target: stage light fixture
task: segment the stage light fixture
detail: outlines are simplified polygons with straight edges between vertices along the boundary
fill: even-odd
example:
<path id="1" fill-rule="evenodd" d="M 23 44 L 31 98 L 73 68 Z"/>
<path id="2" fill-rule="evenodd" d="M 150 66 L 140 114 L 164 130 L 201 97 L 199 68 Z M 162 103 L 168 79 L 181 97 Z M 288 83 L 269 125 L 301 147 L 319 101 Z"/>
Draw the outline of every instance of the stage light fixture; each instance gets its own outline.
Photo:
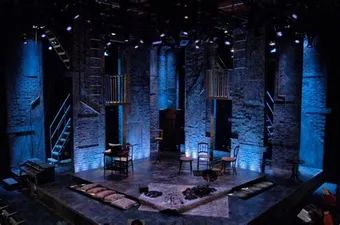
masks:
<path id="1" fill-rule="evenodd" d="M 46 34 L 41 34 L 41 38 L 45 38 L 46 36 Z"/>
<path id="2" fill-rule="evenodd" d="M 201 48 L 197 45 L 195 45 L 195 48 L 197 49 Z"/>
<path id="3" fill-rule="evenodd" d="M 74 16 L 73 19 L 75 20 L 79 18 L 81 16 L 78 14 Z"/>
<path id="4" fill-rule="evenodd" d="M 195 42 L 196 44 L 200 42 L 200 40 L 195 40 Z"/>
<path id="5" fill-rule="evenodd" d="M 231 45 L 231 42 L 227 40 L 226 42 L 225 40 L 225 45 Z"/>
<path id="6" fill-rule="evenodd" d="M 270 41 L 269 44 L 269 46 L 275 46 L 277 44 L 273 41 Z"/>
<path id="7" fill-rule="evenodd" d="M 297 45 L 298 43 L 299 45 L 300 41 L 299 39 L 295 39 L 294 41 Z"/>
<path id="8" fill-rule="evenodd" d="M 276 34 L 278 37 L 282 37 L 283 36 L 283 32 L 281 31 L 277 31 Z"/>
<path id="9" fill-rule="evenodd" d="M 49 50 L 51 51 L 53 49 L 52 46 L 49 46 L 48 49 Z"/>
<path id="10" fill-rule="evenodd" d="M 109 53 L 106 51 L 104 51 L 104 55 L 105 57 L 109 56 Z"/>
<path id="11" fill-rule="evenodd" d="M 24 41 L 24 45 L 27 45 L 28 42 L 26 41 Z"/>
<path id="12" fill-rule="evenodd" d="M 142 44 L 144 44 L 144 40 L 143 42 L 142 38 L 139 42 Z"/>
<path id="13" fill-rule="evenodd" d="M 165 37 L 165 33 L 161 33 L 163 34 L 160 34 L 160 37 Z"/>
<path id="14" fill-rule="evenodd" d="M 224 30 L 224 33 L 227 34 L 228 32 L 228 30 Z"/>
<path id="15" fill-rule="evenodd" d="M 184 19 L 189 19 L 189 16 L 184 16 Z"/>
<path id="16" fill-rule="evenodd" d="M 67 26 L 66 30 L 70 32 L 72 29 L 72 27 L 71 26 Z"/>
<path id="17" fill-rule="evenodd" d="M 230 52 L 234 53 L 235 50 L 233 48 L 229 50 L 231 51 Z"/>
<path id="18" fill-rule="evenodd" d="M 162 44 L 162 41 L 156 41 L 152 42 L 152 45 L 158 45 Z"/>
<path id="19" fill-rule="evenodd" d="M 127 39 L 125 39 L 124 42 L 126 42 L 126 43 L 130 41 Z"/>
<path id="20" fill-rule="evenodd" d="M 111 44 L 111 42 L 107 42 L 107 44 L 105 45 L 110 46 Z"/>
<path id="21" fill-rule="evenodd" d="M 116 36 L 116 33 L 112 32 L 111 34 L 112 36 Z"/>
<path id="22" fill-rule="evenodd" d="M 298 15 L 295 13 L 293 13 L 292 16 L 292 18 L 296 20 L 297 18 L 298 20 Z"/>
<path id="23" fill-rule="evenodd" d="M 187 36 L 188 36 L 188 32 L 184 31 L 183 30 L 182 35 Z"/>
<path id="24" fill-rule="evenodd" d="M 137 45 L 136 44 L 134 48 L 137 49 L 140 47 Z"/>
<path id="25" fill-rule="evenodd" d="M 274 48 L 270 50 L 270 53 L 276 53 L 278 51 L 276 50 L 278 49 Z"/>

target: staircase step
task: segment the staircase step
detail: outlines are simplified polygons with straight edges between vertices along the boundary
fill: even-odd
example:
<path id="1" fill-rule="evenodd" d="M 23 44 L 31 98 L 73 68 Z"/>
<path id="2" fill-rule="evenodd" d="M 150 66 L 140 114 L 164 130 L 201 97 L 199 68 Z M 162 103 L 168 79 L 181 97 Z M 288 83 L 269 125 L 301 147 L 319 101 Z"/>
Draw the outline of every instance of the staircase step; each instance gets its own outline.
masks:
<path id="1" fill-rule="evenodd" d="M 48 158 L 47 161 L 51 163 L 58 163 L 58 160 L 57 160 L 53 158 Z"/>
<path id="2" fill-rule="evenodd" d="M 61 138 L 60 137 L 59 142 L 63 143 L 66 142 L 67 139 L 65 138 Z"/>
<path id="3" fill-rule="evenodd" d="M 56 156 L 60 156 L 61 154 L 61 152 L 52 151 L 52 155 Z"/>
<path id="4" fill-rule="evenodd" d="M 62 136 L 63 135 L 64 135 L 68 136 L 70 133 L 71 132 L 63 132 Z"/>
<path id="5" fill-rule="evenodd" d="M 62 159 L 64 160 L 60 160 L 61 165 L 62 164 L 71 163 L 72 161 L 72 159 Z"/>

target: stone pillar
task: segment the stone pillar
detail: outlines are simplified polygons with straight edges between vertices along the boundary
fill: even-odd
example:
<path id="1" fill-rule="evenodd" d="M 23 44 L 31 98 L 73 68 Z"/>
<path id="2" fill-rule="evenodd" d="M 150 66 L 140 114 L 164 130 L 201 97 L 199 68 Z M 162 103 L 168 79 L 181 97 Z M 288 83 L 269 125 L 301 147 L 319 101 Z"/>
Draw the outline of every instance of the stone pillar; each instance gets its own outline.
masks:
<path id="1" fill-rule="evenodd" d="M 288 38 L 285 38 L 279 43 L 278 70 L 276 76 L 276 84 L 274 100 L 273 132 L 272 145 L 273 146 L 272 151 L 273 167 L 283 169 L 290 169 L 289 163 L 288 165 L 286 161 L 288 159 L 297 159 L 299 155 L 300 124 L 301 102 L 302 61 L 302 46 L 296 44 Z"/>
<path id="2" fill-rule="evenodd" d="M 237 29 L 234 32 L 234 69 L 230 71 L 230 93 L 232 101 L 232 132 L 238 134 L 238 141 L 233 138 L 232 145 L 232 149 L 236 144 L 240 144 L 240 148 L 238 162 L 238 166 L 245 169 L 260 171 L 260 167 L 262 160 L 262 156 L 264 148 L 264 115 L 265 71 L 265 31 L 263 27 L 257 30 L 250 28 L 249 30 Z"/>
<path id="3" fill-rule="evenodd" d="M 30 39 L 25 42 L 21 41 L 14 42 L 11 53 L 9 56 L 6 75 L 7 119 L 7 132 L 11 157 L 11 166 L 17 167 L 18 164 L 29 158 L 38 158 L 44 162 L 46 158 L 45 146 L 44 111 L 43 88 L 42 48 L 41 41 Z"/>
<path id="4" fill-rule="evenodd" d="M 105 149 L 105 113 L 103 93 L 104 58 L 104 44 L 101 40 L 100 35 L 91 33 L 86 24 L 80 21 L 74 27 L 73 31 L 74 39 L 72 57 L 73 97 L 73 126 L 74 136 L 73 134 L 74 152 L 73 156 L 75 172 L 101 167 L 103 164 L 103 152 Z"/>
<path id="5" fill-rule="evenodd" d="M 150 47 L 146 46 L 137 49 L 131 48 L 127 48 L 123 51 L 124 53 L 125 71 L 129 78 L 128 88 L 129 104 L 125 105 L 126 142 L 134 145 L 134 159 L 148 158 L 150 155 L 150 120 L 152 119 L 150 116 Z"/>
<path id="6" fill-rule="evenodd" d="M 322 169 L 323 165 L 324 145 L 325 131 L 326 117 L 328 112 L 327 107 L 327 77 L 326 64 L 321 57 L 318 40 L 316 38 L 312 46 L 308 46 L 307 38 L 304 40 L 303 51 L 302 99 L 301 102 L 301 124 L 300 147 L 300 158 L 305 162 L 304 166 Z"/>

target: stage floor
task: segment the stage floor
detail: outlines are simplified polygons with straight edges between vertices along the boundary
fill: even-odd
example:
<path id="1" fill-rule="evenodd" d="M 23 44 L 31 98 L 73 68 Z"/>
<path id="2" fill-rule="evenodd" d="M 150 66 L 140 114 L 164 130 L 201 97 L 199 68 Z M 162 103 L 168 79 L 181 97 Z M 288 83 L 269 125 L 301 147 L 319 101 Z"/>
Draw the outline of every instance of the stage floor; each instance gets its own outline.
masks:
<path id="1" fill-rule="evenodd" d="M 192 185 L 201 184 L 205 182 L 201 177 L 197 177 L 188 172 L 184 172 L 178 175 L 178 162 L 174 159 L 155 163 L 149 160 L 143 160 L 135 161 L 135 165 L 134 172 L 130 172 L 127 178 L 122 177 L 111 173 L 111 171 L 106 171 L 105 177 L 103 169 L 97 169 L 84 171 L 71 175 L 65 175 L 61 177 L 54 183 L 43 185 L 38 188 L 41 200 L 52 209 L 57 211 L 73 221 L 79 221 L 74 224 L 103 224 L 126 225 L 130 219 L 139 219 L 144 220 L 146 225 L 194 225 L 229 224 L 233 225 L 246 224 L 258 217 L 272 207 L 293 194 L 300 188 L 304 188 L 305 183 L 293 184 L 285 183 L 281 185 L 278 183 L 280 179 L 275 180 L 276 185 L 268 190 L 246 200 L 235 197 L 229 197 L 229 218 L 185 215 L 175 216 L 156 212 L 140 211 L 137 206 L 124 211 L 104 204 L 69 189 L 68 186 L 80 182 L 81 180 L 98 183 L 137 198 L 139 197 L 139 187 L 146 186 L 150 183 Z M 214 186 L 227 188 L 231 190 L 236 187 L 258 179 L 262 179 L 264 175 L 260 173 L 248 170 L 238 169 L 238 174 L 234 176 L 230 175 L 219 176 L 217 180 L 210 185 Z M 314 174 L 305 180 L 311 179 L 318 174 Z M 214 201 L 207 203 L 214 207 Z"/>

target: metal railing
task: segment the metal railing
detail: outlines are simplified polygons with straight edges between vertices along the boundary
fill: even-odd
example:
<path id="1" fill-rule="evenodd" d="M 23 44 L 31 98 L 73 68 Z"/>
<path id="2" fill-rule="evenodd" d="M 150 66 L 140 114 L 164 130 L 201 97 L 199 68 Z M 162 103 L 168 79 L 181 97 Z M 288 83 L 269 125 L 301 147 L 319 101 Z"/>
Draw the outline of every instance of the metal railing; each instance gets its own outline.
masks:
<path id="1" fill-rule="evenodd" d="M 54 147 L 59 139 L 67 123 L 71 117 L 71 101 L 70 94 L 68 94 L 66 98 L 57 113 L 49 127 L 50 141 L 50 150 L 52 151 Z"/>
<path id="2" fill-rule="evenodd" d="M 127 76 L 121 75 L 116 75 L 112 76 L 107 74 L 104 78 L 104 88 L 105 104 L 124 104 L 128 102 L 127 93 Z"/>
<path id="3" fill-rule="evenodd" d="M 207 71 L 208 79 L 208 89 L 209 97 L 212 98 L 224 98 L 228 99 L 229 97 L 229 86 L 228 77 L 225 71 L 221 72 L 214 70 L 209 70 Z"/>

